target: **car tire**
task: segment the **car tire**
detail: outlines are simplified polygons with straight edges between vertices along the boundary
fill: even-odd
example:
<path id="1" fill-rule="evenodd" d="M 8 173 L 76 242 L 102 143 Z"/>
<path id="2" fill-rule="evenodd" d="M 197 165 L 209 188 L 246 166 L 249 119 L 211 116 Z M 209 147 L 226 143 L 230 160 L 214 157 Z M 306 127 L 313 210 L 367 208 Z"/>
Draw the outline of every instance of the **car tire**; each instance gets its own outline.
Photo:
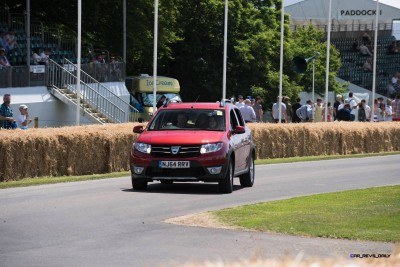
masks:
<path id="1" fill-rule="evenodd" d="M 147 188 L 147 183 L 148 185 L 147 181 L 142 180 L 138 179 L 135 179 L 131 178 L 132 182 L 132 186 L 133 190 L 146 190 Z"/>
<path id="2" fill-rule="evenodd" d="M 229 160 L 228 166 L 225 177 L 221 180 L 220 180 L 218 184 L 219 188 L 219 192 L 224 193 L 232 193 L 233 189 L 233 181 L 234 175 L 233 164 L 232 160 Z"/>
<path id="3" fill-rule="evenodd" d="M 246 173 L 240 176 L 239 175 L 240 181 L 240 183 L 242 187 L 252 187 L 254 183 L 255 171 L 254 159 L 252 154 L 250 154 L 249 161 L 249 171 Z"/>
<path id="4" fill-rule="evenodd" d="M 161 184 L 173 184 L 173 180 L 160 180 Z"/>

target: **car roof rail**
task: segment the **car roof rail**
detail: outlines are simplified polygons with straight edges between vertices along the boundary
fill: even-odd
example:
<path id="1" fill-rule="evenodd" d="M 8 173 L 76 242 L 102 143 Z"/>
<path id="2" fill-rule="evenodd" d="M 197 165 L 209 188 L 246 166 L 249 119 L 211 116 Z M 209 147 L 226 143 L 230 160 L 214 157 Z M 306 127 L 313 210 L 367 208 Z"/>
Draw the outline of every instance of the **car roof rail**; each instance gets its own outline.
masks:
<path id="1" fill-rule="evenodd" d="M 181 100 L 173 99 L 166 98 L 165 102 L 163 106 L 163 107 L 167 107 L 170 103 L 182 103 L 182 102 Z"/>
<path id="2" fill-rule="evenodd" d="M 222 99 L 220 102 L 220 107 L 224 107 L 227 103 L 231 103 L 232 105 L 232 103 L 231 99 Z"/>

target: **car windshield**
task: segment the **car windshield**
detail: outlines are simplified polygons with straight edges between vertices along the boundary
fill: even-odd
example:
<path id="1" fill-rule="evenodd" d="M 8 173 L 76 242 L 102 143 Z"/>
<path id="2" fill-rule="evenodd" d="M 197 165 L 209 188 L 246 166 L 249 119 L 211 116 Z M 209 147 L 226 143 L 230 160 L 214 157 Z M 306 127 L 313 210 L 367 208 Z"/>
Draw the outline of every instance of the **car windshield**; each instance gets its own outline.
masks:
<path id="1" fill-rule="evenodd" d="M 174 102 L 182 102 L 179 94 L 175 93 L 158 93 L 156 94 L 156 98 L 157 102 L 164 94 L 165 98 Z M 143 105 L 147 107 L 152 107 L 154 102 L 153 101 L 154 97 L 153 93 L 141 93 L 141 96 L 143 101 Z"/>
<path id="2" fill-rule="evenodd" d="M 225 128 L 225 118 L 223 110 L 207 110 L 203 109 L 193 110 L 184 109 L 180 110 L 170 109 L 164 109 L 159 111 L 149 127 L 149 130 L 157 131 L 158 130 L 200 130 L 219 131 L 223 131 Z"/>

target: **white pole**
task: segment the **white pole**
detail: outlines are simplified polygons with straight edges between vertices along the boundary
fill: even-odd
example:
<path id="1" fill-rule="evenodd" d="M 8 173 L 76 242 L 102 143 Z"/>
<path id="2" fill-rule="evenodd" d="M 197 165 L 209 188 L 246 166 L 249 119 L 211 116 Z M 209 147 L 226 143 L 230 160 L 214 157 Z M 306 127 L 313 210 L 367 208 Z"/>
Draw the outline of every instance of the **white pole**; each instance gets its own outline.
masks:
<path id="1" fill-rule="evenodd" d="M 30 27 L 31 29 L 30 22 L 30 0 L 27 0 L 26 2 L 27 8 L 26 13 L 27 11 L 26 18 L 27 22 L 26 27 L 26 35 L 27 49 L 27 53 L 26 62 L 27 66 L 30 66 L 30 56 L 31 52 L 30 48 L 31 44 L 31 38 Z"/>
<path id="2" fill-rule="evenodd" d="M 374 104 L 376 85 L 376 69 L 377 49 L 377 45 L 378 29 L 379 5 L 379 0 L 377 0 L 376 10 L 375 27 L 374 46 L 373 65 L 373 77 L 372 86 L 371 113 L 370 121 L 373 122 L 374 112 Z"/>
<path id="3" fill-rule="evenodd" d="M 282 94 L 283 88 L 282 90 L 283 82 L 283 51 L 284 31 L 284 0 L 282 0 L 281 13 L 281 26 L 280 52 L 280 68 L 279 87 L 279 100 L 278 105 L 279 103 L 279 108 L 278 123 L 281 123 L 282 117 Z"/>
<path id="4" fill-rule="evenodd" d="M 315 101 L 315 59 L 316 58 L 312 59 L 312 69 L 313 67 L 312 72 L 312 95 L 313 107 L 312 118 L 314 122 L 314 118 L 315 112 L 314 113 Z"/>
<path id="5" fill-rule="evenodd" d="M 77 94 L 77 100 L 76 121 L 76 125 L 80 125 L 80 84 L 81 78 L 80 80 L 81 74 L 81 27 L 82 7 L 82 0 L 78 0 L 78 27 L 77 48 L 77 82 L 76 86 Z"/>
<path id="6" fill-rule="evenodd" d="M 123 0 L 123 61 L 126 65 L 126 34 L 126 0 Z"/>
<path id="7" fill-rule="evenodd" d="M 226 81 L 227 63 L 227 38 L 228 20 L 228 0 L 225 0 L 225 6 L 224 25 L 224 43 L 223 62 L 223 84 L 222 99 L 226 99 Z"/>
<path id="8" fill-rule="evenodd" d="M 329 8 L 328 23 L 327 42 L 327 46 L 326 65 L 326 74 L 325 93 L 325 117 L 324 115 L 325 122 L 328 122 L 327 118 L 328 112 L 328 98 L 329 90 L 328 92 L 329 86 L 329 73 L 330 53 L 330 45 L 331 25 L 331 4 L 332 0 L 329 0 Z"/>
<path id="9" fill-rule="evenodd" d="M 158 0 L 155 0 L 154 5 L 154 42 L 153 61 L 153 115 L 156 110 L 156 95 L 157 87 L 156 89 L 157 79 L 157 54 L 158 46 L 157 48 L 158 42 Z"/>

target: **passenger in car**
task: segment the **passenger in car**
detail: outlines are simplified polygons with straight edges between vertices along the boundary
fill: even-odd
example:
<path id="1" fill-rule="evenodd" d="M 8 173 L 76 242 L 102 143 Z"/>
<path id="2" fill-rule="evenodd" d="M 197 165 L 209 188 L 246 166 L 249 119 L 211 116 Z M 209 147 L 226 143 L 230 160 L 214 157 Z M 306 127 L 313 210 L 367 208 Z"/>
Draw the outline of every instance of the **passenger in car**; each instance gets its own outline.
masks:
<path id="1" fill-rule="evenodd" d="M 196 120 L 195 126 L 197 127 L 195 128 L 205 129 L 203 128 L 208 128 L 208 122 L 207 115 L 204 113 L 200 113 L 202 114 L 199 114 Z"/>
<path id="2" fill-rule="evenodd" d="M 211 116 L 209 119 L 209 128 L 212 129 L 218 129 L 219 127 L 217 118 L 215 116 Z"/>

